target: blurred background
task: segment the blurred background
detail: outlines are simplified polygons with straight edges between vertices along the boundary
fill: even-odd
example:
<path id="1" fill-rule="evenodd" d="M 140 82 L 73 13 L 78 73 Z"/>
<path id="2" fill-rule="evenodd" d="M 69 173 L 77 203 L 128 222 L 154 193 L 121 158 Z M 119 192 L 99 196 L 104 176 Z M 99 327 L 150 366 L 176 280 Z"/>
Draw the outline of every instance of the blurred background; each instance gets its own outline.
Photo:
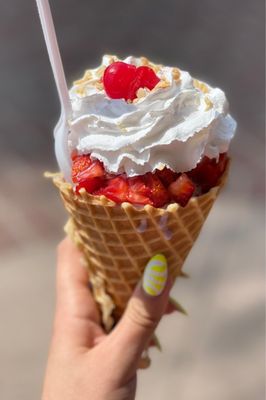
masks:
<path id="1" fill-rule="evenodd" d="M 212 211 L 199 239 L 188 258 L 184 269 L 192 278 L 179 280 L 173 290 L 173 295 L 188 310 L 189 318 L 178 315 L 165 318 L 158 329 L 164 352 L 151 351 L 153 362 L 149 370 L 140 373 L 137 400 L 151 399 L 206 400 L 263 400 L 264 394 L 264 181 L 264 0 L 130 0 L 51 0 L 62 55 L 69 84 L 82 75 L 84 69 L 99 65 L 103 53 L 116 54 L 123 57 L 129 54 L 144 55 L 155 61 L 189 70 L 193 75 L 225 90 L 230 102 L 231 112 L 238 122 L 238 131 L 231 148 L 232 166 L 229 182 Z M 0 20 L 0 127 L 1 186 L 0 201 L 0 246 L 1 256 L 0 279 L 0 398 L 7 400 L 28 400 L 40 398 L 42 382 L 51 330 L 54 301 L 55 246 L 63 236 L 62 229 L 66 216 L 56 191 L 42 176 L 44 170 L 56 171 L 52 132 L 59 115 L 59 104 L 34 1 L 12 0 L 1 5 Z"/>

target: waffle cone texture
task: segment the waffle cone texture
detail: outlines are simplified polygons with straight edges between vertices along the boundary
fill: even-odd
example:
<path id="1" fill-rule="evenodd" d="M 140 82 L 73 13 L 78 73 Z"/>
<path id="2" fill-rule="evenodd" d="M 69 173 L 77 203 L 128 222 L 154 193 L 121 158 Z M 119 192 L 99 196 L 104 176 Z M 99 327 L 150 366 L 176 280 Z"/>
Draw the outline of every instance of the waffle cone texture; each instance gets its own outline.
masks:
<path id="1" fill-rule="evenodd" d="M 119 320 L 136 285 L 141 278 L 145 267 L 150 258 L 158 253 L 164 254 L 168 261 L 169 273 L 175 278 L 181 274 L 182 267 L 188 254 L 196 240 L 221 188 L 224 184 L 227 176 L 228 166 L 219 184 L 207 193 L 197 197 L 192 197 L 186 206 L 182 207 L 176 203 L 170 204 L 165 208 L 157 208 L 147 205 L 139 207 L 128 203 L 117 204 L 103 196 L 94 196 L 81 189 L 78 195 L 74 193 L 72 186 L 64 181 L 61 174 L 49 174 L 59 191 L 66 209 L 70 216 L 65 230 L 81 251 L 89 271 L 89 278 L 92 285 L 94 297 L 101 310 L 103 324 L 107 331 Z"/>

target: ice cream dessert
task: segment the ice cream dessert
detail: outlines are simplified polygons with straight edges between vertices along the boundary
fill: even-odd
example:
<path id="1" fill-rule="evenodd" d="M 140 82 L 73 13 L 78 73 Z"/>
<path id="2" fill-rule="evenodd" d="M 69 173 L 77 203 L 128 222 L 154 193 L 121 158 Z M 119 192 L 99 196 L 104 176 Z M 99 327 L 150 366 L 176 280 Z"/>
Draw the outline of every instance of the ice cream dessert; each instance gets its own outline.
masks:
<path id="1" fill-rule="evenodd" d="M 188 73 L 175 68 L 161 66 L 150 63 L 147 59 L 130 57 L 122 61 L 113 56 L 104 56 L 103 61 L 99 68 L 87 71 L 82 79 L 76 82 L 70 92 L 73 110 L 73 118 L 70 123 L 69 147 L 72 154 L 72 177 L 77 193 L 83 186 L 90 194 L 103 195 L 117 203 L 127 201 L 133 204 L 148 204 L 161 208 L 173 200 L 184 207 L 192 195 L 204 193 L 215 186 L 225 169 L 227 158 L 225 154 L 235 131 L 235 122 L 228 113 L 228 104 L 224 93 L 192 78 Z"/>
<path id="2" fill-rule="evenodd" d="M 107 330 L 120 317 L 135 285 L 141 277 L 147 261 L 158 252 L 164 254 L 168 260 L 170 272 L 174 277 L 180 275 L 183 263 L 195 241 L 225 179 L 228 169 L 227 151 L 237 125 L 228 112 L 228 103 L 223 91 L 192 78 L 189 73 L 176 68 L 153 64 L 145 58 L 129 57 L 122 61 L 114 56 L 104 56 L 101 66 L 87 71 L 82 79 L 76 81 L 70 91 L 70 96 L 73 113 L 69 123 L 67 155 L 62 148 L 62 157 L 69 159 L 72 175 L 72 182 L 66 182 L 61 175 L 54 176 L 54 182 L 58 187 L 70 216 L 67 231 L 82 251 L 88 266 L 95 297 L 101 308 L 103 321 Z"/>

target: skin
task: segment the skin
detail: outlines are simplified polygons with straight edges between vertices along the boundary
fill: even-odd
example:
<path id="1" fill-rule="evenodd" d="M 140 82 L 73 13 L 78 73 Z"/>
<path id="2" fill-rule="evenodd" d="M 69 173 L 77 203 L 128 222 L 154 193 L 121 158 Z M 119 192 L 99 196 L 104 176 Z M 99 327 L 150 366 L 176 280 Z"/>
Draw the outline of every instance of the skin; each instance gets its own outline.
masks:
<path id="1" fill-rule="evenodd" d="M 88 287 L 88 274 L 81 261 L 81 255 L 75 246 L 67 238 L 62 241 L 58 247 L 57 276 L 57 297 L 53 331 L 43 391 L 42 400 L 84 400 L 88 399 L 99 400 L 124 400 L 135 399 L 138 366 L 142 353 L 145 348 L 167 307 L 171 283 L 169 278 L 163 293 L 156 297 L 151 297 L 144 292 L 140 283 L 137 287 L 122 318 L 110 334 L 106 334 L 101 327 L 99 314 L 91 293 Z"/>

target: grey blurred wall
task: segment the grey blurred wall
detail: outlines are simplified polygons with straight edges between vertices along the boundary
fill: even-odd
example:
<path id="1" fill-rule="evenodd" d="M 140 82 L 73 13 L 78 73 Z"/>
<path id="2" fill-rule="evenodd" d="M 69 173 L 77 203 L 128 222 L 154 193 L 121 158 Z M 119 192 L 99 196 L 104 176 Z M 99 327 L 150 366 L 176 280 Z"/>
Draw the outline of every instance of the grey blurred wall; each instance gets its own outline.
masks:
<path id="1" fill-rule="evenodd" d="M 243 152 L 250 152 L 254 143 L 262 140 L 263 124 L 264 22 L 264 0 L 258 0 L 112 0 L 52 0 L 51 3 L 68 81 L 78 77 L 85 68 L 97 65 L 100 61 L 103 53 L 112 53 L 124 56 L 129 54 L 144 55 L 166 64 L 175 65 L 188 70 L 198 77 L 205 78 L 211 83 L 224 89 L 230 101 L 232 113 L 239 122 L 239 136 L 236 140 L 243 148 Z M 0 141 L 1 151 L 5 155 L 24 158 L 30 161 L 47 165 L 54 164 L 52 145 L 52 130 L 59 113 L 57 97 L 34 1 L 13 0 L 2 3 L 0 14 L 0 77 L 1 81 L 0 112 L 1 137 Z"/>

